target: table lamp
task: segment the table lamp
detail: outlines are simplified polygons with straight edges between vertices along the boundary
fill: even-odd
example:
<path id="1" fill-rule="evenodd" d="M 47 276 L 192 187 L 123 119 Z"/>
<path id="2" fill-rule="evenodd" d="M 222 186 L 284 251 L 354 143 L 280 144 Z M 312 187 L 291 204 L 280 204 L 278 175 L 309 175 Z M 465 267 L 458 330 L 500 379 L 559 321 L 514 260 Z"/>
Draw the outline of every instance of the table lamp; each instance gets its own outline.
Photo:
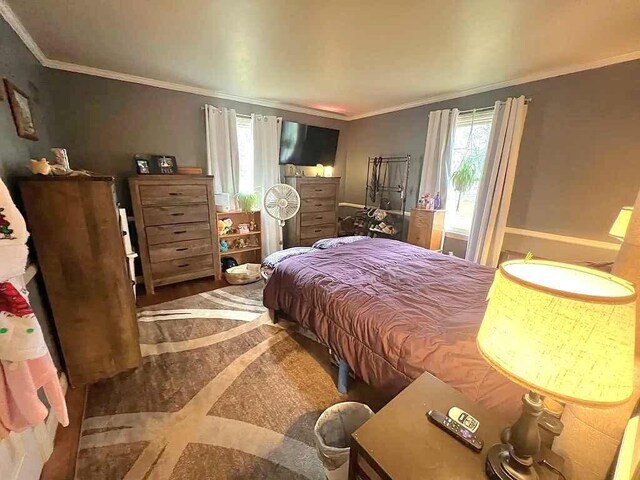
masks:
<path id="1" fill-rule="evenodd" d="M 477 337 L 479 351 L 490 365 L 513 381 L 531 390 L 523 398 L 523 414 L 509 430 L 507 443 L 494 445 L 487 453 L 486 471 L 489 478 L 503 480 L 539 478 L 533 466 L 535 456 L 540 450 L 540 441 L 537 420 L 543 409 L 541 395 L 547 395 L 561 401 L 591 406 L 612 406 L 624 402 L 632 395 L 635 333 L 635 289 L 630 282 L 601 271 L 557 262 L 533 260 L 519 260 L 502 263 L 497 272 L 488 297 L 488 306 Z"/>
<path id="2" fill-rule="evenodd" d="M 623 241 L 625 237 L 628 226 L 629 225 L 633 210 L 633 207 L 623 207 L 622 208 L 612 226 L 609 232 L 609 235 L 621 241 Z"/>

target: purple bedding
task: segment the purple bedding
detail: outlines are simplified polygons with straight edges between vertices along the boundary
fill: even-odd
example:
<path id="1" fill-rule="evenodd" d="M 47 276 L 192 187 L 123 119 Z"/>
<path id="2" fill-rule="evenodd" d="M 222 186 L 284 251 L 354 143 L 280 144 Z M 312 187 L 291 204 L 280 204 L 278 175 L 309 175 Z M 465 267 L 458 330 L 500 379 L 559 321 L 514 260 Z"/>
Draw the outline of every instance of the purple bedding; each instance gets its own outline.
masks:
<path id="1" fill-rule="evenodd" d="M 486 297 L 496 270 L 394 240 L 374 239 L 357 242 L 331 249 L 315 251 L 286 260 L 277 266 L 264 290 L 264 305 L 299 323 L 313 332 L 347 362 L 357 375 L 370 385 L 397 393 L 423 372 L 428 371 L 475 401 L 501 412 L 506 419 L 516 419 L 524 390 L 490 367 L 481 356 L 476 346 L 476 337 L 486 306 Z"/>

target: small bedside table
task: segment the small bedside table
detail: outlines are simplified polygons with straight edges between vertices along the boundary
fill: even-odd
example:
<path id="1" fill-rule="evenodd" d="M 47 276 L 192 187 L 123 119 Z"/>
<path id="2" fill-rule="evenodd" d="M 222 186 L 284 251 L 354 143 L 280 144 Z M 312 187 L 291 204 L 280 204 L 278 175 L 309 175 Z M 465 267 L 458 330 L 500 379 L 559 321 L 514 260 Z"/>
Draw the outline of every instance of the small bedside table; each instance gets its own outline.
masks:
<path id="1" fill-rule="evenodd" d="M 509 424 L 497 415 L 468 399 L 451 387 L 425 372 L 352 435 L 349 472 L 349 480 L 487 480 L 485 473 L 486 453 L 493 444 L 500 443 L 500 433 Z M 452 406 L 458 406 L 480 420 L 480 427 L 476 434 L 485 442 L 481 453 L 475 453 L 441 430 L 428 420 L 426 413 L 433 409 L 446 414 Z M 541 466 L 538 471 L 541 480 L 557 480 L 558 475 Z"/>

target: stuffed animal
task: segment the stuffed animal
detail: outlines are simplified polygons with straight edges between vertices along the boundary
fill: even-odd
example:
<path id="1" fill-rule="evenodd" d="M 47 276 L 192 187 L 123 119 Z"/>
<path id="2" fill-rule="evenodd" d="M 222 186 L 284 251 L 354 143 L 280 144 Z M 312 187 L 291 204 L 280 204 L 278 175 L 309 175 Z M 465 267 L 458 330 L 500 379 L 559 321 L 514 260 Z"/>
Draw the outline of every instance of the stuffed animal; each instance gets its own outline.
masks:
<path id="1" fill-rule="evenodd" d="M 36 174 L 47 175 L 51 174 L 51 165 L 47 162 L 46 158 L 41 158 L 43 159 L 37 160 L 31 159 L 29 167 L 32 173 Z"/>
<path id="2" fill-rule="evenodd" d="M 226 219 L 218 220 L 217 224 L 219 235 L 223 235 L 232 234 L 233 232 L 233 223 L 232 219 L 228 218 L 224 218 Z"/>
<path id="3" fill-rule="evenodd" d="M 227 241 L 225 240 L 221 240 L 220 243 L 220 251 L 223 252 L 227 252 L 229 248 L 229 245 Z"/>

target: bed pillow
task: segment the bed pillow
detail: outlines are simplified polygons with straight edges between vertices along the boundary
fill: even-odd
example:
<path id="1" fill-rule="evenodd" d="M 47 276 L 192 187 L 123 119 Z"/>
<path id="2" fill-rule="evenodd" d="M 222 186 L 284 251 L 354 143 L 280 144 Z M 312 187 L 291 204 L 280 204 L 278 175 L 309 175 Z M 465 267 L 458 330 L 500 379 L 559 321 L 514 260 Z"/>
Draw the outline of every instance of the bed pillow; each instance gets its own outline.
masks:
<path id="1" fill-rule="evenodd" d="M 313 244 L 313 248 L 320 249 L 328 249 L 366 239 L 370 239 L 372 237 L 364 236 L 347 236 L 345 237 L 331 238 L 319 240 Z"/>
<path id="2" fill-rule="evenodd" d="M 265 258 L 262 263 L 262 267 L 274 269 L 279 263 L 289 258 L 310 252 L 315 249 L 311 247 L 294 247 L 272 253 Z"/>

